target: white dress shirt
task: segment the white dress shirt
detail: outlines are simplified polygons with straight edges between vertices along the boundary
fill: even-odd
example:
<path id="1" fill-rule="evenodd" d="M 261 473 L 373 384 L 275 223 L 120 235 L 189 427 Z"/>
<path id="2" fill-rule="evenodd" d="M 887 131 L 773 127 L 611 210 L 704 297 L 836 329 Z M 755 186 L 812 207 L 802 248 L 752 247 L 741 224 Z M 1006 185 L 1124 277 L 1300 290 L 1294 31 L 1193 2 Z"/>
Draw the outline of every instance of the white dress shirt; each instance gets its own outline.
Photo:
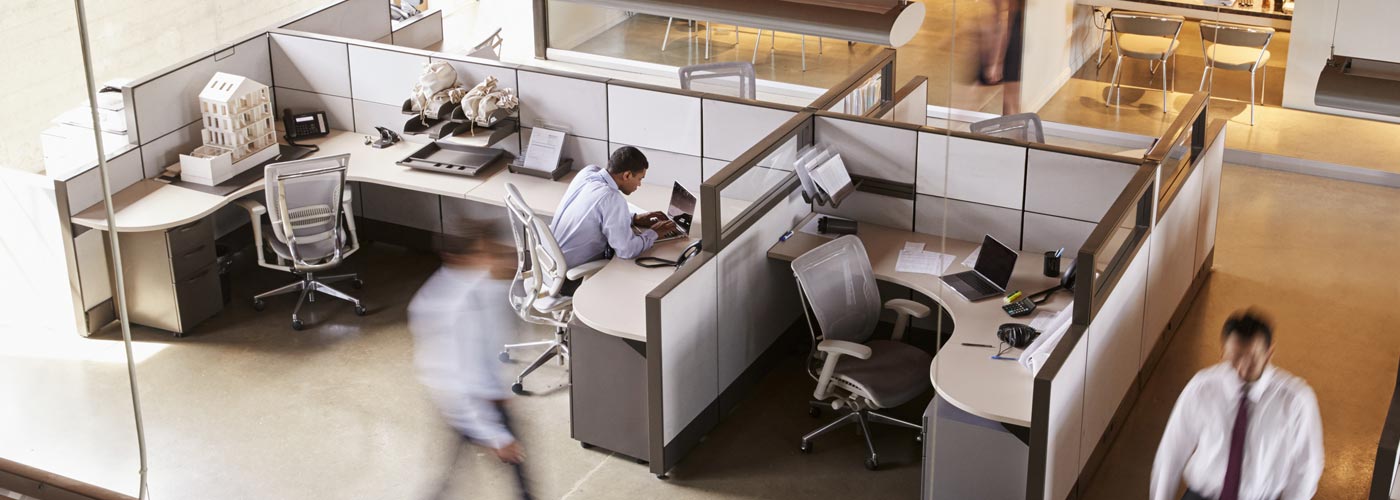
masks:
<path id="1" fill-rule="evenodd" d="M 1291 500 L 1312 498 L 1323 470 L 1324 459 L 1321 422 L 1315 394 L 1303 380 L 1269 365 L 1259 380 L 1250 385 L 1248 396 L 1248 423 L 1241 472 L 1239 495 L 1240 500 Z M 1218 498 L 1222 490 L 1243 382 L 1231 366 L 1222 363 L 1201 371 L 1184 388 L 1171 414 L 1153 465 L 1150 496 L 1154 500 L 1175 500 L 1179 499 L 1178 484 L 1182 478 L 1189 489 L 1208 498 Z"/>
<path id="2" fill-rule="evenodd" d="M 555 213 L 551 229 L 564 255 L 566 264 L 571 267 L 603 258 L 606 248 L 611 247 L 619 258 L 631 259 L 652 246 L 658 235 L 650 229 L 638 233 L 633 230 L 633 214 L 612 176 L 599 166 L 589 165 L 577 174 L 568 188 Z"/>
<path id="3" fill-rule="evenodd" d="M 497 355 L 505 343 L 512 339 L 520 322 L 508 302 L 510 280 L 493 279 L 486 270 L 444 267 L 434 273 L 414 296 L 408 308 L 409 325 L 414 341 L 414 362 L 418 378 L 450 425 L 459 432 L 479 443 L 496 449 L 509 444 L 515 439 L 505 425 L 494 401 L 508 399 L 511 395 Z"/>

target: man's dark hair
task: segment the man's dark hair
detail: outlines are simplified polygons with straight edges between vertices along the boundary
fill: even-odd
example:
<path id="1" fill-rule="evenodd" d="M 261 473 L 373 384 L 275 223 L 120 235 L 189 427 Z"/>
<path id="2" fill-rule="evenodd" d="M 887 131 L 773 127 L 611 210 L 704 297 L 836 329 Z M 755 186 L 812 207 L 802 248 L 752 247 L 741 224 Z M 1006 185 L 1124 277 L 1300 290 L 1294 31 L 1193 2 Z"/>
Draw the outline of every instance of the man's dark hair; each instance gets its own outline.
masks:
<path id="1" fill-rule="evenodd" d="M 1267 318 L 1251 309 L 1234 313 L 1225 322 L 1222 331 L 1222 341 L 1233 335 L 1239 337 L 1241 341 L 1251 342 L 1256 338 L 1262 338 L 1266 347 L 1272 345 L 1272 328 Z"/>
<path id="2" fill-rule="evenodd" d="M 646 170 L 649 166 L 648 160 L 642 152 L 636 148 L 631 146 L 624 146 L 619 148 L 610 155 L 608 167 L 607 171 L 611 174 L 620 174 L 626 172 L 632 172 L 634 173 Z"/>

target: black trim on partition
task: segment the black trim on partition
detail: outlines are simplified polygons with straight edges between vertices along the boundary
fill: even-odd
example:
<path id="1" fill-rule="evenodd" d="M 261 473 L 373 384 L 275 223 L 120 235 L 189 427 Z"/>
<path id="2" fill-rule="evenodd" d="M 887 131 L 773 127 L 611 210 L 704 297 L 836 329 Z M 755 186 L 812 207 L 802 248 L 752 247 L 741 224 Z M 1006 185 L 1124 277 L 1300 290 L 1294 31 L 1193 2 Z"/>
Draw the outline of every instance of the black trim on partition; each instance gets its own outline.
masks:
<path id="1" fill-rule="evenodd" d="M 533 14 L 534 30 L 534 51 L 536 59 L 547 59 L 547 52 L 550 43 L 548 34 L 549 18 L 548 0 L 534 0 L 533 3 L 534 10 Z"/>

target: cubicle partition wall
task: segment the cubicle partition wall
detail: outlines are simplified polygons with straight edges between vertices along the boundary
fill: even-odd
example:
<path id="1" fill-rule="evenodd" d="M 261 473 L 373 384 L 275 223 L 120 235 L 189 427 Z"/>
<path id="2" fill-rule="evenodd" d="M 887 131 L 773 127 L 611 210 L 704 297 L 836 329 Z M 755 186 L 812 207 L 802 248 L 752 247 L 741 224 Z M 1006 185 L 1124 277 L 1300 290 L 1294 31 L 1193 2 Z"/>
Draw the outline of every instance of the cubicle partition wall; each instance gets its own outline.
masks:
<path id="1" fill-rule="evenodd" d="M 441 9 L 431 9 L 418 16 L 402 21 L 396 21 L 391 18 L 389 2 L 377 0 L 341 0 L 304 13 L 278 24 L 278 28 L 289 30 L 361 40 L 421 49 L 430 49 L 443 43 L 443 18 Z"/>
<path id="2" fill-rule="evenodd" d="M 881 117 L 892 111 L 895 103 L 896 49 L 887 48 L 880 51 L 841 82 L 832 87 L 814 101 L 810 107 L 815 109 L 849 114 L 854 116 Z"/>
<path id="3" fill-rule="evenodd" d="M 1223 122 L 1206 123 L 1206 96 L 1199 93 L 1148 155 L 1077 253 L 1074 324 L 1035 376 L 1027 498 L 1060 500 L 1079 497 L 1078 488 L 1092 477 L 1153 367 L 1211 268 L 1224 144 Z"/>

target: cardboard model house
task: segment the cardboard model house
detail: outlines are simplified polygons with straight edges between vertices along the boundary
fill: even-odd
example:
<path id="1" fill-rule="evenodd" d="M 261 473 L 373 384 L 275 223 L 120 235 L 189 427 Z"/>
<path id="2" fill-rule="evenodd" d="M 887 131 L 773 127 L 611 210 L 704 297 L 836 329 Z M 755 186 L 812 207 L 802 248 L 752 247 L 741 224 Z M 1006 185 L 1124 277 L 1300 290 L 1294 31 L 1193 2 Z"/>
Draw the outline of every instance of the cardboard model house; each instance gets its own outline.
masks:
<path id="1" fill-rule="evenodd" d="M 278 151 L 269 87 L 245 77 L 219 72 L 214 75 L 199 94 L 199 105 L 202 127 L 201 133 L 202 145 L 188 155 L 181 155 L 181 178 L 186 181 L 207 185 L 216 185 L 238 174 L 275 157 Z"/>

